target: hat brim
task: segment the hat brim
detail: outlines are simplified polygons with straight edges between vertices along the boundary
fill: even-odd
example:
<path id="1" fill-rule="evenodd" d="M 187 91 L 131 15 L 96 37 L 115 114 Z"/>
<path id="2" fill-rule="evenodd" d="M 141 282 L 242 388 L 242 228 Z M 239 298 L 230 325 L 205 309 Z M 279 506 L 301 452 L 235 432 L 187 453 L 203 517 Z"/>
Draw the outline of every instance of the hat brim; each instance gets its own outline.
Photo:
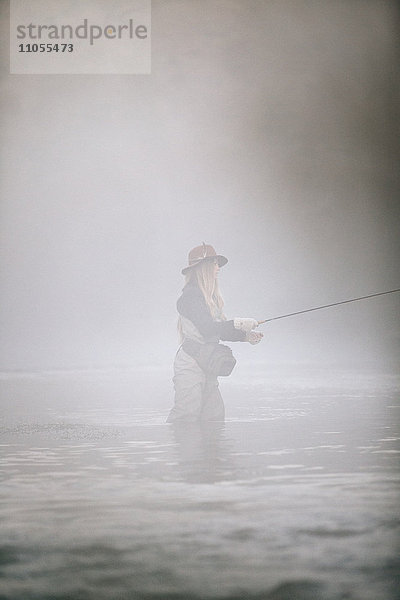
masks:
<path id="1" fill-rule="evenodd" d="M 192 265 L 185 267 L 181 272 L 183 275 L 187 273 L 191 270 L 196 267 L 204 261 L 214 260 L 217 259 L 219 267 L 223 266 L 228 262 L 227 258 L 221 255 L 214 255 L 216 256 L 211 256 L 200 259 L 199 261 Z"/>

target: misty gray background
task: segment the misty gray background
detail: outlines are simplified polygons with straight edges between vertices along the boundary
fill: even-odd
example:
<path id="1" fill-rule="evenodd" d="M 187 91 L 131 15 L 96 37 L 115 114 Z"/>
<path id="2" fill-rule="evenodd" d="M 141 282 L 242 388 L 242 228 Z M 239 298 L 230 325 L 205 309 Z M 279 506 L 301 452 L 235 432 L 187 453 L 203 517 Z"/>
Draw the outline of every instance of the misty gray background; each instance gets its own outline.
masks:
<path id="1" fill-rule="evenodd" d="M 1 1 L 2 104 L 1 169 L 1 370 L 35 370 L 171 364 L 177 347 L 175 303 L 184 282 L 179 270 L 186 264 L 188 250 L 205 240 L 230 259 L 220 276 L 228 317 L 248 316 L 260 319 L 400 286 L 398 271 L 399 182 L 398 169 L 399 143 L 398 10 L 394 1 L 152 0 L 152 75 L 70 75 L 28 76 L 8 75 L 8 1 Z M 393 369 L 399 356 L 398 294 L 263 325 L 266 336 L 260 346 L 235 345 L 235 353 L 242 361 L 371 365 Z"/>

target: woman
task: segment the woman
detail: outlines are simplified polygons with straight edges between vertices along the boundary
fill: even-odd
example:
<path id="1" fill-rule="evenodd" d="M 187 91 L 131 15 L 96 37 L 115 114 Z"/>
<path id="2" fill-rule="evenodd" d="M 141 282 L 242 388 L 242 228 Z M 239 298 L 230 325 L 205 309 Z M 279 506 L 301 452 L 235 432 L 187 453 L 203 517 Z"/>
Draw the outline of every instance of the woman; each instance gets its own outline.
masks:
<path id="1" fill-rule="evenodd" d="M 177 352 L 174 363 L 174 371 L 175 403 L 166 422 L 187 421 L 224 421 L 224 404 L 218 388 L 217 375 L 198 363 L 198 356 L 192 351 L 190 356 L 188 347 L 193 350 L 193 346 L 205 348 L 204 344 L 217 344 L 219 340 L 230 341 L 246 341 L 256 345 L 264 335 L 253 331 L 259 323 L 253 318 L 236 318 L 228 321 L 223 313 L 224 304 L 219 291 L 217 277 L 220 268 L 228 262 L 224 256 L 217 255 L 213 247 L 204 243 L 189 252 L 189 265 L 181 271 L 186 277 L 186 284 L 177 303 L 179 315 L 178 327 L 182 343 Z"/>

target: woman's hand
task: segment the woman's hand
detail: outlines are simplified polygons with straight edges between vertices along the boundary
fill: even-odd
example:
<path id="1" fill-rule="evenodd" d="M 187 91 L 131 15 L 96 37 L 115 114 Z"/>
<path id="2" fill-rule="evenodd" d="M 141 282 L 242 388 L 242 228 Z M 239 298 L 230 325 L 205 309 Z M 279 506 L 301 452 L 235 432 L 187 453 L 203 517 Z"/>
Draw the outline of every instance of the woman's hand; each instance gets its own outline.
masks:
<path id="1" fill-rule="evenodd" d="M 250 331 L 246 334 L 246 342 L 247 340 L 250 344 L 254 345 L 259 343 L 263 337 L 263 333 L 260 332 Z"/>
<path id="2" fill-rule="evenodd" d="M 245 332 L 249 332 L 254 329 L 258 326 L 258 321 L 254 319 L 250 318 L 242 318 L 238 317 L 233 319 L 234 325 L 235 328 Z"/>

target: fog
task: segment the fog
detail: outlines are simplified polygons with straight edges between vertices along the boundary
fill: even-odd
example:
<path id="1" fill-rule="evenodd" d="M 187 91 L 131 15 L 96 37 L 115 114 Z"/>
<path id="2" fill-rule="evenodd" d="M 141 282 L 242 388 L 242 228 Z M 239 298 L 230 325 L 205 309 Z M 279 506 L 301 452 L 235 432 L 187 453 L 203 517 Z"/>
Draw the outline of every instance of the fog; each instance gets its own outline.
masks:
<path id="1" fill-rule="evenodd" d="M 393 600 L 398 597 L 399 465 L 399 293 L 390 294 L 260 325 L 265 337 L 259 345 L 231 343 L 238 364 L 230 377 L 219 377 L 226 410 L 226 422 L 165 423 L 173 400 L 172 365 L 178 344 L 176 302 L 184 283 L 181 273 L 190 249 L 205 241 L 230 260 L 218 273 L 227 315 L 262 319 L 399 288 L 399 85 L 398 6 L 394 1 L 340 0 L 152 0 L 152 71 L 150 75 L 9 75 L 8 2 L 1 0 L 1 43 L 0 292 L 1 453 L 0 554 L 3 600 L 71 600 L 248 599 Z"/>
<path id="2" fill-rule="evenodd" d="M 336 1 L 325 3 L 313 1 L 152 0 L 152 75 L 10 75 L 8 61 L 8 2 L 1 2 L 2 17 L 1 250 L 1 369 L 7 371 L 171 365 L 177 345 L 175 303 L 183 284 L 182 270 L 189 250 L 204 240 L 230 259 L 219 275 L 228 317 L 247 316 L 260 319 L 398 287 L 399 225 L 399 144 L 398 9 L 395 2 Z M 310 363 L 375 366 L 392 370 L 399 355 L 398 293 L 263 325 L 265 339 L 257 347 L 235 344 L 235 353 L 243 363 Z"/>

